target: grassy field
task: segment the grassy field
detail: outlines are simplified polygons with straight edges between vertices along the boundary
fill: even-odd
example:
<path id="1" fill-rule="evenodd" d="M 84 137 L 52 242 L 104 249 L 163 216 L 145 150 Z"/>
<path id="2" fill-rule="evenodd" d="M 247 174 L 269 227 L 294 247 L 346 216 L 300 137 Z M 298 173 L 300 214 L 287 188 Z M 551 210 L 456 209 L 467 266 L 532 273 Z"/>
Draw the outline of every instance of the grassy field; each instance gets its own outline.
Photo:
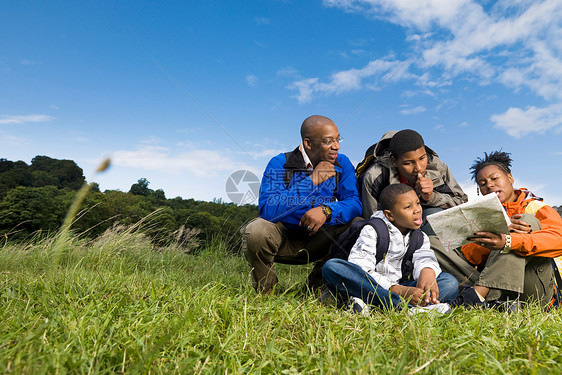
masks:
<path id="1" fill-rule="evenodd" d="M 5 243 L 0 250 L 0 373 L 148 373 L 208 374 L 223 373 L 337 374 L 374 373 L 410 374 L 421 373 L 557 373 L 562 370 L 562 322 L 560 309 L 547 314 L 536 307 L 529 307 L 519 314 L 507 315 L 494 311 L 466 310 L 458 309 L 445 316 L 427 315 L 409 316 L 405 313 L 375 313 L 370 318 L 352 315 L 304 294 L 302 290 L 308 267 L 279 267 L 280 287 L 272 296 L 257 296 L 249 285 L 249 269 L 242 257 L 228 254 L 219 241 L 195 256 L 174 246 L 156 250 L 142 234 L 127 230 L 114 230 L 92 242 L 70 236 L 63 241 L 30 239 L 27 245 Z"/>

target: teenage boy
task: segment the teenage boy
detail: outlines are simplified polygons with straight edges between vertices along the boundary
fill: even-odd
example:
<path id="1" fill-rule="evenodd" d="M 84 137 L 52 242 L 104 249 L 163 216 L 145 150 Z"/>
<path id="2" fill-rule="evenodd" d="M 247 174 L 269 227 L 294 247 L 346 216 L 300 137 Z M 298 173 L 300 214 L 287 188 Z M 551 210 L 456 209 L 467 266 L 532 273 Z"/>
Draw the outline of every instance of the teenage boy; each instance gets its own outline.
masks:
<path id="1" fill-rule="evenodd" d="M 398 183 L 406 184 L 415 189 L 423 208 L 423 215 L 424 223 L 421 229 L 431 234 L 429 225 L 426 225 L 425 218 L 429 214 L 464 203 L 468 200 L 467 196 L 454 178 L 446 164 L 440 160 L 435 152 L 425 145 L 423 138 L 418 132 L 408 129 L 397 131 L 388 131 L 378 143 L 370 147 L 366 154 L 365 159 L 357 168 L 358 182 L 363 208 L 363 218 L 369 218 L 372 213 L 380 209 L 380 193 L 388 185 Z"/>
<path id="2" fill-rule="evenodd" d="M 413 253 L 412 261 L 413 265 L 412 280 L 404 281 L 402 273 L 402 265 L 406 251 L 415 231 L 422 225 L 422 209 L 419 198 L 413 188 L 406 184 L 392 184 L 383 189 L 380 195 L 381 210 L 373 213 L 372 217 L 382 219 L 388 228 L 389 236 L 388 251 L 381 261 L 377 262 L 377 232 L 373 226 L 365 224 L 347 260 L 339 259 L 328 260 L 324 266 L 322 273 L 327 286 L 340 300 L 349 300 L 354 311 L 364 314 L 368 309 L 368 305 L 390 308 L 400 305 L 402 297 L 412 305 L 423 307 L 453 300 L 457 296 L 458 282 L 452 275 L 442 272 L 433 252 L 430 248 L 429 237 L 423 232 L 423 245 Z M 446 310 L 448 306 L 442 305 Z"/>

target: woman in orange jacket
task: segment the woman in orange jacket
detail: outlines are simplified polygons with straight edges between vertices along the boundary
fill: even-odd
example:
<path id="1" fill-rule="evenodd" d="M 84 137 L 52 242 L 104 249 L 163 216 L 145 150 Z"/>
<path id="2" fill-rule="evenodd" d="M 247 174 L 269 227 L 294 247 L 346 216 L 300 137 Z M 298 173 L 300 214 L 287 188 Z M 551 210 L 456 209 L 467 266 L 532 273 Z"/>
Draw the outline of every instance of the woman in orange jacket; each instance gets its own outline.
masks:
<path id="1" fill-rule="evenodd" d="M 513 189 L 514 180 L 511 174 L 511 159 L 508 153 L 496 151 L 477 159 L 471 168 L 472 176 L 483 195 L 496 193 L 511 220 L 510 235 L 487 232 L 477 232 L 468 240 L 475 241 L 449 253 L 436 248 L 436 254 L 444 271 L 452 273 L 460 282 L 466 285 L 452 305 L 473 306 L 509 306 L 503 303 L 507 300 L 526 300 L 535 299 L 547 304 L 551 300 L 553 292 L 553 274 L 551 259 L 562 255 L 562 219 L 556 211 L 526 189 Z"/>

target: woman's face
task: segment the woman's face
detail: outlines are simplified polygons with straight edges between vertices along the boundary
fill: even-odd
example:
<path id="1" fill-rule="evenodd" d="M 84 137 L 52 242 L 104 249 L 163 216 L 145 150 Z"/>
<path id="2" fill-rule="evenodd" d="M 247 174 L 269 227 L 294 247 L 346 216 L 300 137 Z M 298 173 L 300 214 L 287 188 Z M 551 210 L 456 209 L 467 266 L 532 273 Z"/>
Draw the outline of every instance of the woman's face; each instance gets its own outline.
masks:
<path id="1" fill-rule="evenodd" d="M 479 171 L 476 177 L 476 181 L 481 192 L 484 196 L 490 193 L 496 193 L 502 203 L 516 201 L 517 197 L 513 188 L 513 184 L 514 180 L 511 174 L 504 172 L 502 169 L 495 165 L 488 165 Z"/>

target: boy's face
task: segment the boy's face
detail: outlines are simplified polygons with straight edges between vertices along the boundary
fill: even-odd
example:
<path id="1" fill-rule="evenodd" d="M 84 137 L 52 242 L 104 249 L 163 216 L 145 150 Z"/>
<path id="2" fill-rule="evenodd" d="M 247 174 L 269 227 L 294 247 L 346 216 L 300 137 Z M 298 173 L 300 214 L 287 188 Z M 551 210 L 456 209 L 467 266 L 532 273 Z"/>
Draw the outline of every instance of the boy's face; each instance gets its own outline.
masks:
<path id="1" fill-rule="evenodd" d="M 414 230 L 420 228 L 422 224 L 422 208 L 418 197 L 413 190 L 398 196 L 396 202 L 391 210 L 386 210 L 384 211 L 386 218 L 394 224 L 401 232 L 404 236 L 410 229 Z"/>
<path id="2" fill-rule="evenodd" d="M 393 166 L 397 168 L 401 176 L 407 179 L 410 185 L 414 185 L 417 179 L 419 173 L 424 177 L 427 165 L 427 154 L 424 146 L 416 150 L 406 152 L 402 154 L 396 158 L 392 155 L 391 159 Z"/>

